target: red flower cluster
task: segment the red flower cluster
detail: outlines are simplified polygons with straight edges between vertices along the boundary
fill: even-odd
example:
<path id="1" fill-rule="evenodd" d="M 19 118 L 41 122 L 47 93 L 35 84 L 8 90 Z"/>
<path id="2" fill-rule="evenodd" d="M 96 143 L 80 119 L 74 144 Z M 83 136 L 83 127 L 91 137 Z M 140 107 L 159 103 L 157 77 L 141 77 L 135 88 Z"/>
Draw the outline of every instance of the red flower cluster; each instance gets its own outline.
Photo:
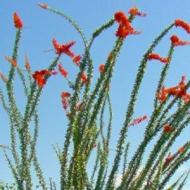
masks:
<path id="1" fill-rule="evenodd" d="M 164 165 L 163 163 L 163 168 L 165 168 L 174 160 L 175 156 L 176 155 L 172 155 L 171 153 L 169 153 L 165 160 Z"/>
<path id="2" fill-rule="evenodd" d="M 185 103 L 189 102 L 190 100 L 190 94 L 186 92 L 185 76 L 182 76 L 182 78 L 178 85 L 173 87 L 169 88 L 162 87 L 162 88 L 159 93 L 158 92 L 157 98 L 160 102 L 164 102 L 169 95 L 175 96 L 177 97 L 181 97 Z"/>
<path id="3" fill-rule="evenodd" d="M 147 60 L 158 60 L 163 63 L 166 64 L 168 63 L 169 59 L 164 57 L 162 57 L 158 54 L 154 53 L 150 53 L 147 58 L 149 59 Z"/>
<path id="4" fill-rule="evenodd" d="M 157 99 L 161 102 L 163 102 L 167 99 L 168 95 L 168 93 L 166 93 L 166 90 L 164 86 L 163 86 L 160 91 L 157 95 Z"/>
<path id="5" fill-rule="evenodd" d="M 105 69 L 105 65 L 104 64 L 100 64 L 99 67 L 99 72 L 102 73 L 103 73 Z"/>
<path id="6" fill-rule="evenodd" d="M 138 124 L 142 122 L 143 122 L 143 121 L 148 119 L 147 115 L 144 115 L 144 116 L 134 119 L 130 124 L 129 122 L 129 126 L 133 126 Z"/>
<path id="7" fill-rule="evenodd" d="M 132 27 L 130 22 L 125 14 L 126 13 L 120 12 L 116 12 L 114 16 L 115 21 L 118 22 L 119 26 L 117 31 L 116 34 L 117 37 L 124 38 L 128 36 L 129 35 L 133 34 L 137 34 L 140 32 L 135 31 L 133 27 Z"/>
<path id="8" fill-rule="evenodd" d="M 64 109 L 66 110 L 68 108 L 69 102 L 70 93 L 66 92 L 62 92 L 61 95 L 62 104 Z"/>
<path id="9" fill-rule="evenodd" d="M 185 151 L 185 147 L 183 146 L 178 149 L 178 153 L 181 154 Z"/>
<path id="10" fill-rule="evenodd" d="M 146 13 L 143 13 L 138 10 L 138 8 L 134 7 L 132 7 L 129 11 L 128 13 L 132 15 L 133 16 L 146 16 Z"/>
<path id="11" fill-rule="evenodd" d="M 73 58 L 73 61 L 78 67 L 81 60 L 81 56 L 79 55 L 75 55 Z"/>
<path id="12" fill-rule="evenodd" d="M 81 80 L 85 85 L 88 81 L 88 79 L 86 74 L 84 73 L 82 73 L 81 78 Z"/>
<path id="13" fill-rule="evenodd" d="M 180 27 L 184 29 L 187 33 L 190 33 L 190 24 L 180 19 L 176 19 L 175 21 L 175 25 L 176 27 Z"/>
<path id="14" fill-rule="evenodd" d="M 165 124 L 164 126 L 163 124 L 163 129 L 164 133 L 169 133 L 173 131 L 175 129 L 169 124 Z"/>
<path id="15" fill-rule="evenodd" d="M 173 46 L 179 46 L 190 45 L 190 42 L 188 41 L 184 41 L 180 39 L 179 38 L 178 36 L 174 35 L 172 35 L 170 39 Z"/>
<path id="16" fill-rule="evenodd" d="M 23 27 L 23 23 L 21 19 L 17 13 L 15 12 L 13 15 L 13 19 L 15 27 L 18 29 L 22 29 Z"/>
<path id="17" fill-rule="evenodd" d="M 65 70 L 61 64 L 58 64 L 58 69 L 62 76 L 64 76 L 66 78 L 68 76 L 68 72 Z"/>
<path id="18" fill-rule="evenodd" d="M 178 155 L 183 153 L 185 150 L 185 146 L 181 146 L 183 147 L 180 147 L 176 153 L 172 155 L 170 152 L 169 154 L 166 158 L 164 163 L 163 168 L 166 168 Z"/>
<path id="19" fill-rule="evenodd" d="M 55 38 L 54 40 L 53 38 L 52 43 L 57 54 L 67 54 L 78 67 L 81 60 L 81 56 L 79 55 L 75 55 L 70 49 L 75 43 L 74 41 L 68 42 L 70 43 L 63 44 L 59 44 Z"/>
<path id="20" fill-rule="evenodd" d="M 46 78 L 45 77 L 52 74 L 51 73 L 49 70 L 42 70 L 40 71 L 35 71 L 32 75 L 34 79 L 37 83 L 40 88 L 41 88 L 45 85 L 46 81 Z"/>
<path id="21" fill-rule="evenodd" d="M 57 54 L 65 54 L 72 58 L 74 57 L 74 53 L 69 49 L 76 43 L 74 41 L 68 42 L 70 43 L 62 44 L 62 45 L 58 43 L 56 39 L 53 39 L 52 42 L 53 45 Z"/>

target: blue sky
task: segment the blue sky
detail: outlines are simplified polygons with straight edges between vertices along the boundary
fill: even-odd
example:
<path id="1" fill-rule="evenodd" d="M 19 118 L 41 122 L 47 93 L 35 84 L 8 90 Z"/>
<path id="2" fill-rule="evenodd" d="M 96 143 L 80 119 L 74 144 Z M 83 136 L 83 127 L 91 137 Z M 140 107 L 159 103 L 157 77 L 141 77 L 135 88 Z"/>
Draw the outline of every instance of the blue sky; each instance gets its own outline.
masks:
<path id="1" fill-rule="evenodd" d="M 133 25 L 137 30 L 143 32 L 139 35 L 131 36 L 127 38 L 115 68 L 115 73 L 112 81 L 111 94 L 113 105 L 114 115 L 112 145 L 113 149 L 121 126 L 123 122 L 130 92 L 134 81 L 138 66 L 143 54 L 157 35 L 167 26 L 177 18 L 180 18 L 190 22 L 190 4 L 189 0 L 167 0 L 163 1 L 153 0 L 103 0 L 90 1 L 86 0 L 77 1 L 71 0 L 67 1 L 54 0 L 45 2 L 72 17 L 81 27 L 87 38 L 89 39 L 93 31 L 102 24 L 110 19 L 116 11 L 121 10 L 127 13 L 128 9 L 133 6 L 137 6 L 141 10 L 147 13 L 147 17 L 143 18 L 137 18 Z M 10 0 L 2 0 L 0 3 L 0 37 L 1 41 L 0 48 L 0 71 L 6 74 L 9 68 L 3 57 L 12 55 L 12 44 L 14 43 L 15 29 L 12 23 L 12 15 L 16 10 L 22 18 L 24 22 L 24 26 L 19 53 L 19 65 L 23 66 L 25 53 L 28 55 L 33 70 L 46 68 L 50 63 L 54 56 L 54 51 L 44 52 L 52 48 L 51 41 L 53 37 L 57 38 L 60 42 L 66 42 L 72 40 L 77 41 L 73 49 L 77 54 L 83 54 L 83 49 L 82 42 L 75 30 L 64 20 L 58 16 L 43 10 L 37 6 L 38 1 Z M 52 144 L 57 144 L 62 145 L 67 124 L 64 112 L 61 106 L 60 95 L 61 91 L 68 90 L 67 84 L 61 76 L 56 76 L 50 80 L 45 88 L 39 107 L 39 113 L 41 118 L 40 137 L 38 143 L 38 148 L 39 158 L 45 173 L 47 177 L 52 177 L 57 181 L 59 178 L 59 169 L 57 160 L 54 152 L 52 148 Z M 152 109 L 153 97 L 154 92 L 159 76 L 159 72 L 163 66 L 161 63 L 152 61 L 148 65 L 145 78 L 144 78 L 136 108 L 135 116 L 137 117 L 145 114 L 149 115 Z M 171 69 L 167 78 L 166 86 L 174 85 L 178 83 L 182 75 L 186 75 L 190 80 L 189 68 L 190 60 L 189 53 L 190 47 L 178 47 L 175 51 Z M 92 57 L 94 61 L 95 73 L 95 79 L 98 75 L 98 65 L 104 62 L 116 39 L 115 34 L 117 25 L 115 25 L 99 37 L 95 42 L 92 48 Z M 190 40 L 190 36 L 183 31 L 179 29 L 174 28 L 155 50 L 155 51 L 166 57 L 168 51 L 170 35 L 177 34 L 182 38 L 186 40 Z M 143 136 L 145 123 L 139 126 L 131 128 L 129 131 L 128 140 L 133 143 L 129 152 L 133 152 Z M 8 119 L 0 106 L 1 123 L 0 128 L 0 144 L 9 144 L 8 127 Z M 0 154 L 0 179 L 7 181 L 11 179 L 1 151 Z M 69 72 L 70 80 L 74 79 L 77 69 L 67 57 L 63 57 L 62 62 Z M 20 89 L 20 86 L 16 84 L 16 94 L 19 106 L 23 109 L 24 101 L 25 101 Z M 187 129 L 183 135 L 183 137 L 178 140 L 173 148 L 174 151 L 190 137 Z M 1 81 L 0 87 L 4 86 Z M 111 154 L 113 158 L 114 151 Z"/>

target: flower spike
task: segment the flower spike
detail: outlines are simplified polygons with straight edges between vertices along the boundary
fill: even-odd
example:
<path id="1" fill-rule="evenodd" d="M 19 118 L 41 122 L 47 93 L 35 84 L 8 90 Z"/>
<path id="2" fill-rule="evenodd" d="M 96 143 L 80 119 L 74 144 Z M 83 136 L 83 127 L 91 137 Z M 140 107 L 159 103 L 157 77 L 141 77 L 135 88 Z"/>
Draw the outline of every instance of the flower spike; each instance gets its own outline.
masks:
<path id="1" fill-rule="evenodd" d="M 100 64 L 99 67 L 99 72 L 102 73 L 103 73 L 105 69 L 105 65 L 104 64 Z"/>
<path id="2" fill-rule="evenodd" d="M 169 60 L 168 59 L 168 58 L 161 57 L 159 54 L 154 53 L 150 53 L 148 56 L 148 60 L 158 60 L 163 63 L 166 64 L 167 64 Z"/>
<path id="3" fill-rule="evenodd" d="M 88 81 L 87 75 L 83 72 L 81 76 L 81 80 L 85 85 Z"/>
<path id="4" fill-rule="evenodd" d="M 143 115 L 145 116 L 142 116 L 133 120 L 130 124 L 129 122 L 129 126 L 133 126 L 138 124 L 148 119 L 147 115 Z"/>
<path id="5" fill-rule="evenodd" d="M 15 12 L 13 15 L 13 19 L 15 27 L 18 29 L 22 29 L 23 27 L 23 23 L 21 19 L 17 13 Z"/>
<path id="6" fill-rule="evenodd" d="M 74 53 L 69 49 L 76 43 L 74 41 L 68 42 L 70 43 L 62 44 L 62 45 L 58 43 L 56 39 L 53 38 L 52 43 L 57 54 L 65 54 L 72 58 L 74 57 Z"/>
<path id="7" fill-rule="evenodd" d="M 169 153 L 165 160 L 164 164 L 163 165 L 163 169 L 164 169 L 174 160 L 175 156 L 170 153 Z"/>
<path id="8" fill-rule="evenodd" d="M 182 154 L 185 150 L 185 147 L 183 146 L 178 149 L 178 153 Z"/>
<path id="9" fill-rule="evenodd" d="M 40 88 L 44 87 L 45 83 L 46 85 L 46 81 L 45 77 L 52 74 L 51 73 L 51 72 L 47 70 L 41 70 L 39 71 L 35 71 L 32 75 L 34 79 L 37 83 Z"/>
<path id="10" fill-rule="evenodd" d="M 166 124 L 164 125 L 163 126 L 163 132 L 165 133 L 169 133 L 173 131 L 174 130 L 172 126 L 170 124 Z"/>
<path id="11" fill-rule="evenodd" d="M 190 45 L 190 42 L 188 41 L 184 41 L 180 39 L 179 38 L 177 35 L 172 35 L 170 39 L 173 46 L 179 46 Z"/>
<path id="12" fill-rule="evenodd" d="M 178 85 L 168 88 L 162 87 L 160 91 L 157 96 L 157 98 L 160 102 L 164 102 L 169 95 L 170 95 L 181 98 L 185 103 L 188 103 L 190 100 L 190 94 L 188 93 L 187 93 L 186 89 L 186 85 L 187 85 L 185 81 L 186 79 L 185 75 L 184 77 L 183 75 L 181 80 L 178 84 Z"/>
<path id="13" fill-rule="evenodd" d="M 70 93 L 68 92 L 62 92 L 61 95 L 61 99 L 63 107 L 65 110 L 68 108 L 69 104 L 69 100 L 68 100 L 70 96 Z"/>
<path id="14" fill-rule="evenodd" d="M 187 33 L 190 33 L 190 24 L 180 19 L 176 19 L 175 21 L 175 25 L 176 27 L 180 27 L 184 29 Z"/>
<path id="15" fill-rule="evenodd" d="M 119 11 L 120 12 L 116 12 L 114 16 L 115 21 L 118 22 L 119 26 L 117 31 L 116 32 L 116 36 L 122 38 L 124 38 L 128 36 L 129 35 L 135 34 L 139 34 L 139 32 L 135 31 L 136 30 L 132 27 L 130 22 L 127 17 L 123 12 Z"/>
<path id="16" fill-rule="evenodd" d="M 64 76 L 66 78 L 68 76 L 68 72 L 65 70 L 61 64 L 58 64 L 58 69 L 62 76 Z"/>
<path id="17" fill-rule="evenodd" d="M 168 93 L 166 91 L 165 87 L 163 86 L 160 91 L 157 95 L 157 99 L 161 102 L 164 102 L 167 98 L 168 97 Z"/>
<path id="18" fill-rule="evenodd" d="M 115 21 L 119 23 L 119 24 L 123 24 L 124 22 L 128 22 L 128 19 L 124 12 L 119 11 L 115 13 L 114 17 Z"/>
<path id="19" fill-rule="evenodd" d="M 73 58 L 73 61 L 78 67 L 81 60 L 81 56 L 79 55 L 75 55 Z"/>

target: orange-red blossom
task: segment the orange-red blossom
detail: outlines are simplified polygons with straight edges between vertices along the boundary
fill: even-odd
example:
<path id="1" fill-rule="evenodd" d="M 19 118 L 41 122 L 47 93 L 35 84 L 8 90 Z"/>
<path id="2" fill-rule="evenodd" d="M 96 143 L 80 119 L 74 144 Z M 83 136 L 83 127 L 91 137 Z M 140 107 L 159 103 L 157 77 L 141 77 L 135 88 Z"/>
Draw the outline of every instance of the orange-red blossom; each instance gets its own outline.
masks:
<path id="1" fill-rule="evenodd" d="M 187 33 L 190 33 L 190 24 L 180 19 L 176 19 L 174 24 L 175 24 L 176 27 L 180 27 L 184 29 Z"/>
<path id="2" fill-rule="evenodd" d="M 81 57 L 80 55 L 75 55 L 72 60 L 73 60 L 73 61 L 78 67 L 80 65 Z"/>
<path id="3" fill-rule="evenodd" d="M 163 132 L 165 133 L 169 133 L 173 131 L 175 129 L 169 124 L 164 124 L 163 127 Z"/>
<path id="4" fill-rule="evenodd" d="M 15 12 L 14 12 L 13 16 L 13 20 L 14 24 L 17 29 L 22 29 L 23 27 L 23 22 L 19 15 Z"/>
<path id="5" fill-rule="evenodd" d="M 178 153 L 181 154 L 185 151 L 185 147 L 183 146 L 178 149 Z"/>
<path id="6" fill-rule="evenodd" d="M 71 96 L 69 92 L 62 92 L 61 95 L 61 99 L 63 107 L 65 110 L 68 108 L 69 104 L 69 97 Z"/>
<path id="7" fill-rule="evenodd" d="M 124 38 L 128 36 L 129 35 L 135 34 L 139 34 L 139 32 L 135 31 L 135 30 L 132 26 L 126 15 L 123 12 L 119 11 L 120 12 L 116 12 L 114 16 L 115 21 L 119 24 L 118 30 L 116 32 L 116 36 L 122 38 Z"/>
<path id="8" fill-rule="evenodd" d="M 170 38 L 171 42 L 173 46 L 179 46 L 190 45 L 190 42 L 188 41 L 184 41 L 180 39 L 177 35 L 172 35 Z"/>
<path id="9" fill-rule="evenodd" d="M 185 76 L 182 76 L 182 78 L 178 85 L 173 87 L 168 88 L 162 87 L 162 88 L 158 94 L 157 93 L 157 98 L 160 102 L 164 102 L 169 95 L 170 95 L 182 98 L 182 100 L 186 103 L 190 101 L 190 94 L 186 92 L 186 89 Z"/>
<path id="10" fill-rule="evenodd" d="M 169 153 L 164 162 L 163 167 L 164 168 L 165 168 L 174 160 L 175 156 L 176 155 L 171 155 L 173 154 Z"/>
<path id="11" fill-rule="evenodd" d="M 184 153 L 185 149 L 185 148 L 183 145 L 182 148 L 181 146 L 175 154 L 173 154 L 169 153 L 164 162 L 163 167 L 164 168 L 166 168 L 178 155 Z"/>
<path id="12" fill-rule="evenodd" d="M 66 78 L 68 76 L 68 72 L 65 70 L 61 64 L 58 64 L 58 69 L 62 76 L 64 76 Z"/>
<path id="13" fill-rule="evenodd" d="M 83 83 L 86 84 L 88 83 L 88 79 L 86 73 L 82 72 L 84 73 L 82 73 L 80 78 Z"/>
<path id="14" fill-rule="evenodd" d="M 51 72 L 49 70 L 43 69 L 45 70 L 35 71 L 32 75 L 32 76 L 36 82 L 37 84 L 40 88 L 44 87 L 44 86 L 46 83 L 46 76 L 51 75 Z"/>
<path id="15" fill-rule="evenodd" d="M 168 63 L 169 59 L 166 57 L 161 57 L 159 54 L 155 53 L 152 53 L 148 54 L 148 55 L 147 59 L 150 60 L 158 60 L 163 63 L 166 64 Z"/>
<path id="16" fill-rule="evenodd" d="M 70 49 L 75 43 L 74 41 L 68 42 L 70 43 L 63 44 L 59 44 L 56 39 L 53 38 L 52 43 L 57 54 L 65 54 L 72 58 L 75 56 L 74 54 Z"/>
<path id="17" fill-rule="evenodd" d="M 135 119 L 130 123 L 129 122 L 129 126 L 133 126 L 138 124 L 142 122 L 143 122 L 143 121 L 148 119 L 147 115 L 145 115 L 140 117 L 139 117 Z"/>
<path id="18" fill-rule="evenodd" d="M 99 72 L 102 73 L 104 72 L 105 68 L 105 64 L 100 64 L 99 67 Z"/>

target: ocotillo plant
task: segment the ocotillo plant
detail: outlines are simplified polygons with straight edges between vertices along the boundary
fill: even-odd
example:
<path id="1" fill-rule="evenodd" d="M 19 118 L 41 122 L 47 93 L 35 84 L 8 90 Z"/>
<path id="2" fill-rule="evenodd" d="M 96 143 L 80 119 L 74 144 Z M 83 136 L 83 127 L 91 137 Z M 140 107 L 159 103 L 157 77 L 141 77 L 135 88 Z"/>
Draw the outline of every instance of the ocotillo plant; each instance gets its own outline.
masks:
<path id="1" fill-rule="evenodd" d="M 131 23 L 138 17 L 143 17 L 147 16 L 135 7 L 131 8 L 128 13 L 119 11 L 114 14 L 112 18 L 94 31 L 89 41 L 87 39 L 76 22 L 62 12 L 50 7 L 49 5 L 40 3 L 39 6 L 45 10 L 58 15 L 66 19 L 81 37 L 84 45 L 84 51 L 82 55 L 75 54 L 71 49 L 75 42 L 73 41 L 61 44 L 54 38 L 52 40 L 52 45 L 55 51 L 55 57 L 48 67 L 36 71 L 32 71 L 27 55 L 25 58 L 25 68 L 21 68 L 17 60 L 22 30 L 24 25 L 22 20 L 18 13 L 13 13 L 13 23 L 16 30 L 16 33 L 12 56 L 6 56 L 5 58 L 10 64 L 10 69 L 7 77 L 1 73 L 0 76 L 5 86 L 6 91 L 0 90 L 0 95 L 1 105 L 9 116 L 10 132 L 10 147 L 1 146 L 14 178 L 14 185 L 5 185 L 1 184 L 1 189 L 9 189 L 14 188 L 20 190 L 30 190 L 40 188 L 44 190 L 48 189 L 53 190 L 59 189 L 64 190 L 115 190 L 143 190 L 182 189 L 189 175 L 189 171 L 184 172 L 180 177 L 167 187 L 169 181 L 180 166 L 190 158 L 190 141 L 180 145 L 178 151 L 171 153 L 170 148 L 188 125 L 190 121 L 189 109 L 190 105 L 190 93 L 188 93 L 190 82 L 186 82 L 185 75 L 175 86 L 169 87 L 165 87 L 165 82 L 172 60 L 176 47 L 181 46 L 189 45 L 190 42 L 182 40 L 176 35 L 172 35 L 169 40 L 165 35 L 175 27 L 190 34 L 190 24 L 178 18 L 167 27 L 155 38 L 150 46 L 144 54 L 140 63 L 138 69 L 127 108 L 123 124 L 118 139 L 113 162 L 114 163 L 110 163 L 110 142 L 112 127 L 112 106 L 110 94 L 111 86 L 111 80 L 113 75 L 116 62 L 126 38 L 131 35 L 140 35 L 140 32 L 136 31 Z M 57 74 L 61 74 L 68 83 L 70 90 L 61 92 L 61 102 L 68 120 L 68 127 L 64 139 L 64 143 L 62 148 L 54 147 L 60 166 L 60 179 L 52 180 L 47 181 L 41 168 L 38 159 L 38 155 L 36 151 L 38 132 L 40 126 L 38 108 L 43 90 L 48 84 L 48 79 L 53 77 Z M 163 66 L 156 89 L 153 105 L 153 110 L 149 118 L 145 115 L 133 120 L 135 107 L 142 82 L 145 75 L 147 64 L 152 60 L 156 60 L 162 62 Z M 94 66 L 91 54 L 91 48 L 95 40 L 106 30 L 116 24 L 118 26 L 115 36 L 115 42 L 109 53 L 104 63 L 99 65 L 99 78 L 93 83 Z M 130 160 L 128 161 L 128 151 L 131 145 L 127 140 L 128 128 L 144 121 L 148 120 L 144 134 L 144 138 Z M 21 80 L 26 98 L 26 102 L 23 115 L 18 105 L 14 89 L 16 74 Z M 59 61 L 62 56 L 68 56 L 78 68 L 78 73 L 75 80 L 70 80 L 68 76 L 68 71 L 61 65 Z M 164 37 L 170 45 L 167 56 L 163 57 L 155 53 L 155 49 Z M 96 152 L 93 170 L 89 170 L 88 163 L 92 156 L 92 152 Z M 149 154 L 145 154 L 145 150 L 156 136 L 156 140 Z M 121 174 L 121 183 L 116 185 L 117 174 Z M 37 176 L 38 181 L 38 185 L 35 184 L 34 180 Z M 105 113 L 107 114 L 108 122 L 105 122 Z M 146 156 L 146 162 L 142 164 L 142 160 Z"/>

